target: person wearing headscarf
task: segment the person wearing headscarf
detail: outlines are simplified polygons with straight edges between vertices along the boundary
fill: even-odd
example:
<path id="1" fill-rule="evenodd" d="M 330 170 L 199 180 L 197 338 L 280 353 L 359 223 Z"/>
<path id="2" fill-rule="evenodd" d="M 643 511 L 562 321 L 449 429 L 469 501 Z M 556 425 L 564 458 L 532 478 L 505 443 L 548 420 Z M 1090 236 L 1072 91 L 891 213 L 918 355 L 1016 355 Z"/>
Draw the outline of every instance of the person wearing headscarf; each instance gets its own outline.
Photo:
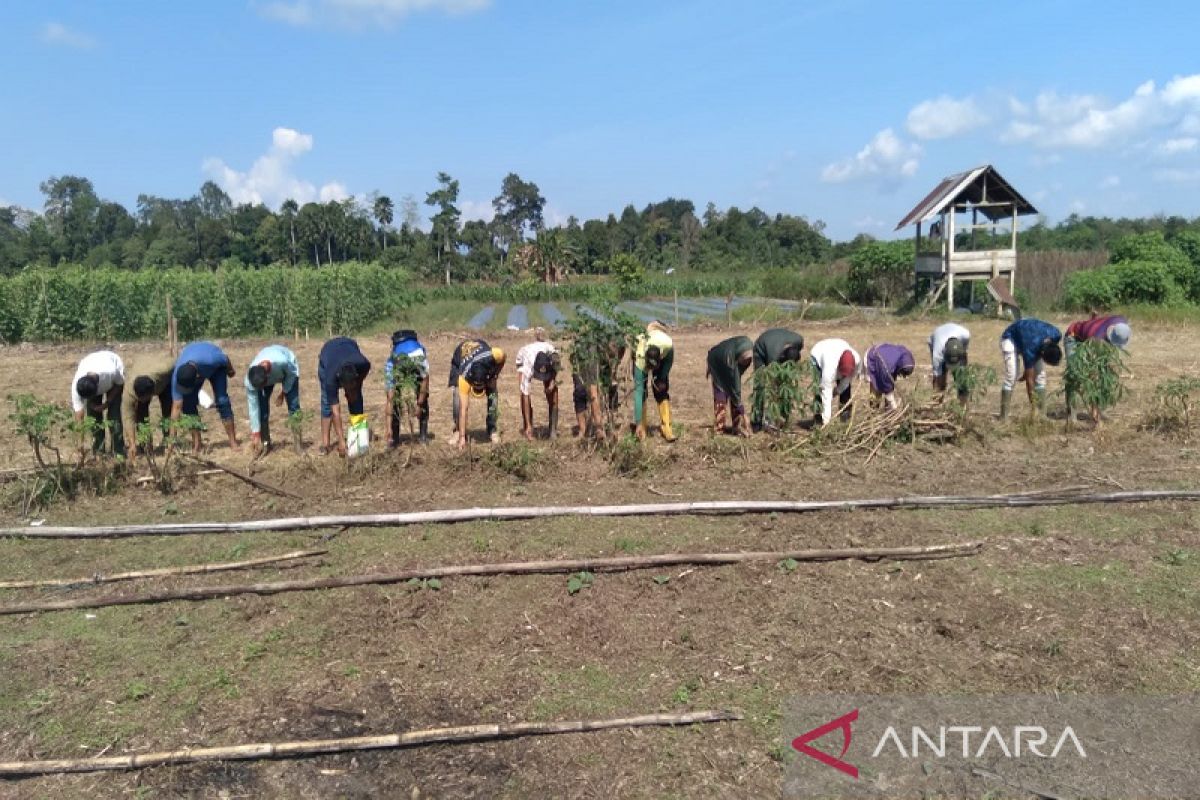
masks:
<path id="1" fill-rule="evenodd" d="M 873 346 L 867 350 L 865 357 L 865 369 L 873 396 L 877 398 L 881 397 L 889 410 L 897 407 L 898 403 L 895 396 L 896 378 L 911 376 L 915 368 L 915 360 L 911 350 L 901 345 L 885 343 Z"/>
<path id="2" fill-rule="evenodd" d="M 833 398 L 836 391 L 844 416 L 849 410 L 848 406 L 852 395 L 852 379 L 859 369 L 861 361 L 859 355 L 848 343 L 841 339 L 831 338 L 815 343 L 810 352 L 810 361 L 820 387 L 821 405 L 819 420 L 822 425 L 828 424 L 832 418 L 833 408 Z"/>
<path id="3" fill-rule="evenodd" d="M 639 335 L 635 344 L 633 363 L 633 415 L 636 434 L 640 440 L 645 438 L 646 432 L 644 409 L 648 385 L 651 389 L 659 410 L 662 437 L 669 442 L 677 440 L 672 428 L 669 392 L 669 377 L 674 358 L 673 342 L 661 322 L 653 321 L 647 325 L 645 333 Z"/>
<path id="4" fill-rule="evenodd" d="M 745 336 L 737 336 L 722 341 L 709 350 L 707 356 L 707 375 L 712 383 L 714 410 L 714 431 L 719 434 L 725 432 L 727 420 L 726 412 L 728 407 L 732 419 L 733 433 L 740 435 L 748 435 L 750 431 L 742 399 L 742 377 L 753 361 L 754 342 Z"/>
<path id="5" fill-rule="evenodd" d="M 497 426 L 499 409 L 498 392 L 498 377 L 505 364 L 506 355 L 501 348 L 491 346 L 483 339 L 468 339 L 460 343 L 453 353 L 448 385 L 454 389 L 452 405 L 456 435 L 456 445 L 460 450 L 466 448 L 469 400 L 471 396 L 487 398 L 487 435 L 493 443 L 501 441 Z"/>

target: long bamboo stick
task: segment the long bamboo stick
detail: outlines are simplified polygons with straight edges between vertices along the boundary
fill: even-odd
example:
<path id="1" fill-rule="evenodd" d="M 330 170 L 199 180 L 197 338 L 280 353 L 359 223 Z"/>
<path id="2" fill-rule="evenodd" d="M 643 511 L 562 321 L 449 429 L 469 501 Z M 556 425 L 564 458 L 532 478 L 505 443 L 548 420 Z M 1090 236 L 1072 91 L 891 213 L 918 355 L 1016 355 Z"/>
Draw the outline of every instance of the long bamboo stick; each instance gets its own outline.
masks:
<path id="1" fill-rule="evenodd" d="M 98 574 L 89 577 L 44 579 L 19 581 L 0 581 L 0 589 L 13 589 L 76 586 L 108 583 L 147 578 L 179 575 L 200 574 L 250 568 L 285 561 L 325 555 L 329 550 L 317 550 L 295 551 L 278 555 L 240 561 L 132 571 L 108 575 Z"/>
<path id="2" fill-rule="evenodd" d="M 550 506 L 475 508 L 358 515 L 340 515 L 282 518 L 233 522 L 163 523 L 79 527 L 57 526 L 0 528 L 0 538 L 117 538 L 135 536 L 292 531 L 344 527 L 396 527 L 424 524 L 442 524 L 484 520 L 500 521 L 568 516 L 609 517 L 657 515 L 709 515 L 759 513 L 796 513 L 874 509 L 921 509 L 939 507 L 969 508 L 1046 506 L 1076 504 L 1141 503 L 1159 501 L 1200 501 L 1200 490 L 1145 490 L 1101 493 L 1050 492 L 959 496 L 917 496 L 815 501 L 706 501 L 651 504 L 585 506 Z"/>
<path id="3" fill-rule="evenodd" d="M 292 757 L 354 751 L 403 748 L 435 744 L 467 743 L 519 737 L 592 732 L 616 729 L 658 726 L 679 726 L 741 720 L 741 712 L 729 710 L 705 710 L 678 714 L 655 714 L 621 718 L 543 722 L 494 723 L 418 730 L 384 735 L 198 748 L 95 758 L 0 762 L 0 775 L 36 775 L 137 769 L 156 766 L 232 760 L 251 760 Z"/>
<path id="4" fill-rule="evenodd" d="M 17 614 L 154 603 L 182 600 L 195 601 L 245 594 L 269 595 L 290 592 L 401 583 L 409 580 L 455 576 L 476 576 L 571 573 L 581 571 L 619 571 L 683 565 L 724 565 L 753 561 L 780 561 L 791 559 L 796 561 L 819 562 L 854 559 L 927 560 L 970 556 L 979 552 L 983 545 L 977 541 L 958 544 L 911 547 L 816 549 L 792 551 L 764 551 L 583 558 L 579 559 L 464 565 L 407 569 L 399 572 L 366 574 L 250 584 L 202 586 L 126 595 L 24 603 L 0 606 L 0 616 Z"/>

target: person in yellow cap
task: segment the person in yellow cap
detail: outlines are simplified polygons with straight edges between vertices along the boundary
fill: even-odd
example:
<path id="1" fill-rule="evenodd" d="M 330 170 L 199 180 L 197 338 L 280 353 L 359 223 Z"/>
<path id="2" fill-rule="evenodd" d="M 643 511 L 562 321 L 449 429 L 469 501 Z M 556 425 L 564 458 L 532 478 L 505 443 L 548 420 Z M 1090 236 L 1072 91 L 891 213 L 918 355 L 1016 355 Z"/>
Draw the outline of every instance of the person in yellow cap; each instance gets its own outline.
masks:
<path id="1" fill-rule="evenodd" d="M 500 442 L 500 436 L 496 429 L 498 414 L 498 377 L 504 366 L 506 358 L 505 353 L 499 347 L 491 347 L 486 341 L 479 339 L 471 339 L 462 341 L 455 350 L 452 359 L 448 386 L 455 389 L 452 405 L 456 435 L 456 445 L 460 450 L 466 448 L 467 438 L 468 404 L 471 396 L 487 397 L 487 432 L 491 442 Z"/>
<path id="2" fill-rule="evenodd" d="M 669 376 L 673 360 L 673 342 L 662 323 L 654 321 L 647 325 L 646 332 L 637 338 L 633 363 L 633 415 L 636 433 L 639 439 L 644 439 L 646 434 L 644 407 L 648 382 L 652 388 L 654 398 L 658 405 L 662 437 L 670 443 L 676 440 L 672 427 L 669 394 Z"/>

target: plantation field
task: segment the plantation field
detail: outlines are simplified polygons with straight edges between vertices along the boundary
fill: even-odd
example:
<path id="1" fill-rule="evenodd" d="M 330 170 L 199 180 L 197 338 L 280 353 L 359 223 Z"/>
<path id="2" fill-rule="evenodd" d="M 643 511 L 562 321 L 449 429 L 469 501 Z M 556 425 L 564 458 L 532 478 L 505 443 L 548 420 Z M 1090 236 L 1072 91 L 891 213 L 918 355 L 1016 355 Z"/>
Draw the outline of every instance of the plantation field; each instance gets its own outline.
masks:
<path id="1" fill-rule="evenodd" d="M 645 729 L 310 758 L 154 768 L 140 772 L 34 778 L 0 784 L 4 797 L 352 797 L 777 797 L 790 754 L 779 714 L 787 698 L 801 694 L 843 692 L 1184 692 L 1200 690 L 1200 504 L 1157 503 L 1137 506 L 1073 506 L 1000 510 L 869 511 L 715 517 L 556 519 L 347 530 L 72 541 L 0 540 L 0 579 L 84 576 L 125 570 L 246 559 L 312 547 L 329 550 L 318 562 L 91 587 L 0 591 L 0 603 L 397 570 L 407 567 L 589 556 L 983 542 L 979 556 L 930 562 L 843 561 L 788 567 L 771 563 L 600 574 L 573 594 L 566 575 L 443 579 L 440 586 L 406 584 L 0 617 L 0 750 L 9 759 L 79 757 L 193 746 L 378 734 L 453 724 L 602 717 L 726 707 L 743 710 L 745 720 L 683 729 Z M 1051 422 L 1030 423 L 1020 389 L 1009 422 L 997 422 L 998 386 L 968 416 L 971 433 L 952 444 L 892 444 L 866 463 L 866 453 L 814 457 L 798 427 L 778 439 L 712 437 L 711 391 L 703 376 L 706 350 L 730 334 L 758 335 L 767 316 L 723 322 L 698 313 L 677 333 L 671 392 L 679 442 L 650 441 L 631 478 L 571 438 L 570 379 L 563 391 L 562 438 L 499 451 L 482 440 L 482 408 L 471 406 L 476 437 L 467 455 L 452 450 L 447 372 L 451 351 L 483 304 L 447 298 L 359 337 L 375 368 L 368 382 L 368 413 L 379 436 L 384 402 L 381 377 L 391 327 L 420 327 L 434 367 L 431 446 L 372 453 L 356 463 L 280 447 L 257 462 L 228 450 L 210 411 L 211 458 L 299 494 L 302 501 L 270 496 L 222 474 L 194 477 L 169 496 L 131 485 L 36 512 L 49 525 L 197 521 L 484 506 L 631 503 L 734 499 L 815 499 L 1008 492 L 1086 485 L 1097 489 L 1196 488 L 1200 454 L 1197 439 L 1140 430 L 1159 380 L 1200 373 L 1196 324 L 1135 319 L 1128 396 L 1094 433 L 1087 423 L 1065 432 L 1060 370 L 1050 369 Z M 808 346 L 829 335 L 845 338 L 861 352 L 874 342 L 905 343 L 917 356 L 918 372 L 899 387 L 911 401 L 928 400 L 928 334 L 937 321 L 854 316 L 796 322 Z M 28 345 L 0 348 L 0 376 L 7 388 L 65 402 L 82 345 Z M 972 362 L 1000 368 L 999 321 L 972 318 Z M 221 341 L 240 372 L 232 393 L 239 429 L 248 436 L 241 372 L 265 339 Z M 315 411 L 318 339 L 285 340 L 300 356 L 303 407 Z M 511 362 L 501 378 L 501 428 L 507 443 L 519 438 L 517 382 Z M 498 302 L 481 332 L 513 354 L 529 336 L 504 330 L 517 306 Z M 29 466 L 28 447 L 3 425 L 0 469 Z M 115 345 L 133 363 L 155 346 L 143 342 Z M 550 323 L 542 303 L 528 303 L 527 324 Z M 981 782 L 965 796 L 1000 796 L 1006 790 Z M 935 797 L 965 795 L 949 778 Z M 534 392 L 535 419 L 545 425 L 545 402 Z M 8 504 L 3 524 L 26 524 Z M 22 484 L 2 486 L 12 501 Z"/>

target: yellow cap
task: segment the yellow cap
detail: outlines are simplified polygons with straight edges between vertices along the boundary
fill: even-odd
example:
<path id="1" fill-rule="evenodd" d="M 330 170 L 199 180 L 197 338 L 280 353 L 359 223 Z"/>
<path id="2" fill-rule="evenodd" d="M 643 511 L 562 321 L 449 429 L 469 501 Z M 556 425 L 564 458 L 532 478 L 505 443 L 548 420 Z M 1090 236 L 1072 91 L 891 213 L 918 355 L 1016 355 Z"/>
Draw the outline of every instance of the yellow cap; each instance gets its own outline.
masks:
<path id="1" fill-rule="evenodd" d="M 492 347 L 491 353 L 496 364 L 502 366 L 506 360 L 506 355 L 502 349 L 498 347 Z"/>

